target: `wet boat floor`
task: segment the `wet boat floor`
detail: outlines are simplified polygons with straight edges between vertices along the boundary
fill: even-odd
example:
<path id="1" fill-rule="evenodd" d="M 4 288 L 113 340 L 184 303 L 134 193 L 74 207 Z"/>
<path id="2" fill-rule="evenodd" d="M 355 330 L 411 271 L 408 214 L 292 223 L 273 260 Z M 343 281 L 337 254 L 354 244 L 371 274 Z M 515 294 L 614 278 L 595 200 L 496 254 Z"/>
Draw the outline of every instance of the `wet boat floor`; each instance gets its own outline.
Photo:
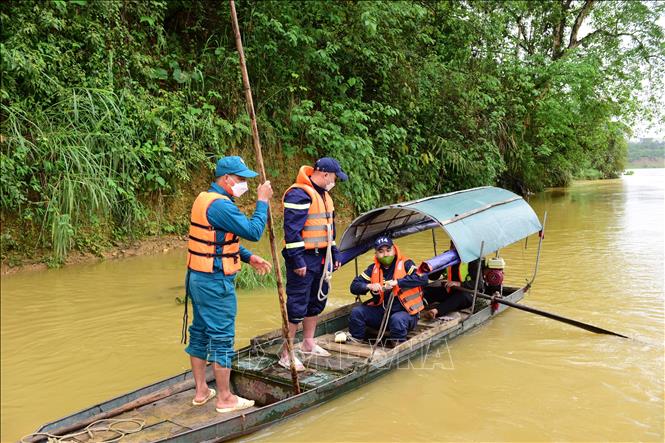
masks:
<path id="1" fill-rule="evenodd" d="M 148 442 L 163 439 L 193 429 L 229 420 L 235 417 L 248 414 L 264 406 L 258 402 L 253 407 L 234 412 L 221 414 L 215 410 L 215 398 L 200 406 L 192 406 L 191 402 L 195 394 L 195 389 L 191 388 L 117 416 L 115 419 L 139 419 L 144 421 L 144 427 L 140 432 L 126 435 L 121 441 L 134 442 Z M 359 366 L 364 365 L 374 351 L 374 359 L 383 358 L 391 349 L 379 346 L 373 351 L 372 346 L 366 344 L 334 343 L 334 334 L 328 334 L 317 337 L 317 343 L 330 352 L 330 357 L 304 355 L 297 351 L 297 355 L 306 367 L 305 371 L 299 372 L 299 379 L 302 390 L 310 390 L 349 373 Z M 281 343 L 275 343 L 262 347 L 255 347 L 255 351 L 234 361 L 233 370 L 240 377 L 245 374 L 252 378 L 271 380 L 285 386 L 291 385 L 291 371 L 278 365 Z M 99 441 L 116 438 L 118 434 L 111 431 L 97 431 L 90 435 L 85 434 L 70 438 L 70 441 L 82 442 Z M 409 333 L 409 339 L 442 324 L 438 321 L 430 322 L 420 321 L 415 329 Z M 113 427 L 119 430 L 136 428 L 135 423 L 115 423 Z M 209 376 L 209 385 L 214 388 L 214 383 Z M 450 322 L 450 327 L 455 326 L 456 322 Z"/>
<path id="2" fill-rule="evenodd" d="M 196 389 L 192 388 L 117 416 L 113 419 L 138 419 L 144 421 L 143 431 L 133 434 L 129 434 L 122 438 L 122 442 L 150 442 L 161 439 L 209 424 L 225 421 L 234 417 L 250 413 L 260 407 L 257 406 L 229 413 L 221 414 L 216 411 L 214 398 L 200 406 L 192 406 L 191 402 L 195 394 Z M 80 442 L 102 441 L 119 437 L 117 433 L 110 431 L 97 431 L 91 436 L 86 434 L 75 437 L 69 440 Z M 114 424 L 113 427 L 119 430 L 128 430 L 136 428 L 136 424 L 127 422 Z"/>
<path id="3" fill-rule="evenodd" d="M 299 350 L 300 344 L 296 344 L 295 355 L 307 369 L 298 373 L 301 386 L 307 390 L 312 389 L 351 372 L 368 362 L 368 358 L 379 359 L 383 358 L 392 350 L 381 345 L 374 347 L 368 344 L 350 343 L 335 343 L 333 333 L 316 337 L 317 344 L 328 351 L 331 355 L 327 357 L 303 354 Z M 280 351 L 282 347 L 281 340 L 277 342 L 262 346 L 256 346 L 254 352 L 234 362 L 234 370 L 249 372 L 278 381 L 291 384 L 291 370 L 278 365 Z M 407 338 L 410 339 L 442 323 L 435 321 L 431 322 L 419 321 L 417 327 L 409 333 Z M 348 333 L 348 328 L 341 331 Z"/>

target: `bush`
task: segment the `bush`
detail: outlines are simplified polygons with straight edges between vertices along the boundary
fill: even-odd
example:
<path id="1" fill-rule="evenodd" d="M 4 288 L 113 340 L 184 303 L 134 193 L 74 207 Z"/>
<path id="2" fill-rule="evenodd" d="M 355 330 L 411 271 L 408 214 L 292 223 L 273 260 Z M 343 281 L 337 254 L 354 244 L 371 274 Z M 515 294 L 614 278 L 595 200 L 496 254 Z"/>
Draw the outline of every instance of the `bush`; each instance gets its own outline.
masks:
<path id="1" fill-rule="evenodd" d="M 336 156 L 350 175 L 350 185 L 342 188 L 356 211 L 462 188 L 497 184 L 525 193 L 554 185 L 566 185 L 577 176 L 614 177 L 625 167 L 627 122 L 646 111 L 655 119 L 661 110 L 639 107 L 638 94 L 649 76 L 652 90 L 658 92 L 665 55 L 662 29 L 656 24 L 665 4 L 641 2 L 596 2 L 583 9 L 584 16 L 567 2 L 410 2 L 248 1 L 237 4 L 258 119 L 266 153 L 280 159 Z M 3 222 L 14 220 L 40 232 L 35 241 L 52 249 L 56 262 L 73 247 L 87 247 L 82 239 L 93 218 L 106 228 L 111 239 L 182 229 L 183 208 L 174 203 L 189 192 L 189 184 L 212 169 L 212 159 L 226 153 L 252 155 L 251 139 L 227 5 L 207 0 L 150 0 L 138 2 L 75 0 L 4 2 L 0 5 L 0 67 L 2 72 L 0 140 L 0 206 Z M 590 31 L 584 38 L 573 35 L 573 22 L 594 29 L 613 29 L 613 33 Z M 267 166 L 271 174 L 284 176 L 287 161 Z M 169 215 L 169 205 L 181 208 Z M 560 28 L 568 39 L 555 35 Z"/>

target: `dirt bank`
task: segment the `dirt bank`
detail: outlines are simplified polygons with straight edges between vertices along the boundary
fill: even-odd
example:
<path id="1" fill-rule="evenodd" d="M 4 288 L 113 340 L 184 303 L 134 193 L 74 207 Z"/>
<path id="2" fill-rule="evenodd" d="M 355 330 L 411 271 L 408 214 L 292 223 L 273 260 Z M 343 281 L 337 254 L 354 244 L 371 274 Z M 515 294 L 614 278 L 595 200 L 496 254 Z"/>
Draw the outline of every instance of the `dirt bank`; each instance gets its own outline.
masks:
<path id="1" fill-rule="evenodd" d="M 186 235 L 162 235 L 123 243 L 103 251 L 98 254 L 85 253 L 75 250 L 71 251 L 62 266 L 84 263 L 92 263 L 104 260 L 143 255 L 151 255 L 160 254 L 176 248 L 186 248 Z M 5 275 L 21 272 L 47 269 L 48 265 L 45 262 L 50 254 L 48 250 L 32 251 L 32 261 L 28 256 L 28 252 L 20 254 L 12 260 L 4 256 L 0 268 L 0 275 Z M 199 178 L 187 193 L 177 200 L 170 202 L 168 206 L 161 208 L 164 220 L 169 220 L 164 214 L 170 214 L 172 222 L 180 217 L 187 217 L 195 194 L 195 189 L 204 189 L 208 182 L 206 178 Z M 276 180 L 272 180 L 275 191 L 272 204 L 273 212 L 273 219 L 279 250 L 283 239 L 282 228 L 282 220 L 283 208 L 281 202 L 281 196 L 291 183 L 290 177 L 284 175 Z M 344 193 L 336 191 L 332 194 L 335 201 L 335 219 L 338 232 L 337 237 L 339 242 L 344 227 L 348 225 L 355 216 L 353 204 Z M 249 196 L 238 202 L 241 211 L 250 216 L 255 209 L 255 193 L 253 189 Z M 7 223 L 2 223 L 2 230 L 3 234 L 7 229 Z M 292 166 L 290 170 L 296 170 L 296 166 Z M 263 234 L 268 236 L 267 231 Z"/>
<path id="2" fill-rule="evenodd" d="M 92 263 L 100 261 L 142 255 L 152 255 L 161 254 L 174 249 L 184 249 L 186 246 L 186 237 L 173 235 L 167 236 L 154 237 L 125 243 L 110 250 L 104 252 L 100 255 L 86 254 L 76 251 L 71 252 L 63 265 L 87 263 Z M 10 266 L 7 262 L 2 262 L 0 270 L 0 275 L 7 275 L 19 272 L 42 270 L 47 269 L 47 265 L 42 262 L 30 262 L 15 266 Z"/>

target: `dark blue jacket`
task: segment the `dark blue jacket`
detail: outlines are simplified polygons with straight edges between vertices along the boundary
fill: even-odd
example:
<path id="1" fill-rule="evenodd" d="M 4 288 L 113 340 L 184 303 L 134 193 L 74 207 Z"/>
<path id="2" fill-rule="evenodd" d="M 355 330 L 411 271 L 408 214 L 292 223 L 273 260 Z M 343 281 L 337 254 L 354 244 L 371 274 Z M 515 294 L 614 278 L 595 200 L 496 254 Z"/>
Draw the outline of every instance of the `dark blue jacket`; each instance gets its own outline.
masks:
<path id="1" fill-rule="evenodd" d="M 369 290 L 367 286 L 371 281 L 371 276 L 375 265 L 373 262 L 364 272 L 354 278 L 350 287 L 350 292 L 355 295 L 365 295 Z M 417 267 L 411 259 L 405 261 L 407 276 L 397 281 L 401 289 L 408 289 L 422 285 L 421 279 L 412 277 L 417 277 L 416 271 Z M 387 268 L 382 266 L 384 279 L 390 281 L 393 277 L 394 271 L 397 260 L 394 260 L 392 264 Z M 392 306 L 391 312 L 403 311 L 404 309 L 402 305 L 399 301 L 395 300 Z M 378 302 L 378 296 L 373 295 L 374 301 Z M 425 275 L 425 284 L 427 284 L 427 278 Z"/>
<path id="2" fill-rule="evenodd" d="M 295 243 L 303 241 L 302 232 L 308 213 L 308 208 L 300 209 L 288 208 L 284 208 L 284 234 L 286 243 Z M 306 266 L 305 260 L 303 256 L 305 249 L 304 247 L 297 247 L 282 250 L 284 257 L 290 262 L 289 265 L 296 269 L 301 268 Z M 311 204 L 311 199 L 305 191 L 299 188 L 294 188 L 285 193 L 284 202 L 300 205 L 304 205 Z M 335 244 L 333 244 L 332 251 L 333 261 L 337 261 L 339 252 Z M 324 190 L 312 182 L 315 190 L 323 196 Z M 335 225 L 333 220 L 334 240 L 336 233 Z M 326 251 L 321 251 L 322 255 Z"/>

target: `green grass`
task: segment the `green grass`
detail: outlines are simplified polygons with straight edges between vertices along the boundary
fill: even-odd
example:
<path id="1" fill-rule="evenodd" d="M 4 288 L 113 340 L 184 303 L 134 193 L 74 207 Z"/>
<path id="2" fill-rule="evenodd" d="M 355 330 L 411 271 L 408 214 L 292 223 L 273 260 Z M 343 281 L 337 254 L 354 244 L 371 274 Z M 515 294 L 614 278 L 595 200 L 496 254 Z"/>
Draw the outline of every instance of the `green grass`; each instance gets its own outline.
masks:
<path id="1" fill-rule="evenodd" d="M 107 217 L 112 216 L 125 225 L 131 225 L 136 211 L 136 202 L 131 197 L 135 179 L 131 172 L 138 169 L 140 161 L 132 149 L 132 134 L 123 111 L 122 98 L 109 91 L 97 89 L 72 88 L 63 91 L 60 99 L 46 109 L 36 109 L 29 116 L 19 108 L 2 105 L 2 111 L 6 118 L 2 128 L 7 131 L 6 152 L 3 148 L 3 160 L 9 163 L 4 169 L 2 207 L 4 211 L 24 206 L 31 219 L 41 222 L 41 238 L 48 237 L 52 247 L 54 260 L 62 262 L 73 245 L 77 226 L 88 222 L 91 216 Z M 27 198 L 28 194 L 37 195 L 37 198 Z"/>
<path id="2" fill-rule="evenodd" d="M 274 288 L 277 286 L 276 281 L 276 276 L 275 271 L 262 276 L 256 273 L 252 267 L 244 263 L 240 271 L 236 276 L 236 289 L 245 289 L 249 290 L 259 288 Z M 175 300 L 177 304 L 184 304 L 184 297 L 175 296 Z M 282 273 L 284 280 L 286 275 L 286 269 L 284 263 L 282 262 Z"/>
<path id="3" fill-rule="evenodd" d="M 586 168 L 579 172 L 579 175 L 575 178 L 583 180 L 596 180 L 604 178 L 603 177 L 603 173 L 593 168 Z"/>
<path id="4" fill-rule="evenodd" d="M 251 266 L 245 264 L 244 263 L 236 277 L 236 287 L 239 289 L 272 288 L 277 286 L 276 279 L 276 274 L 274 271 L 268 274 L 262 276 L 256 273 Z M 282 275 L 285 279 L 286 271 L 283 261 L 282 260 Z"/>

